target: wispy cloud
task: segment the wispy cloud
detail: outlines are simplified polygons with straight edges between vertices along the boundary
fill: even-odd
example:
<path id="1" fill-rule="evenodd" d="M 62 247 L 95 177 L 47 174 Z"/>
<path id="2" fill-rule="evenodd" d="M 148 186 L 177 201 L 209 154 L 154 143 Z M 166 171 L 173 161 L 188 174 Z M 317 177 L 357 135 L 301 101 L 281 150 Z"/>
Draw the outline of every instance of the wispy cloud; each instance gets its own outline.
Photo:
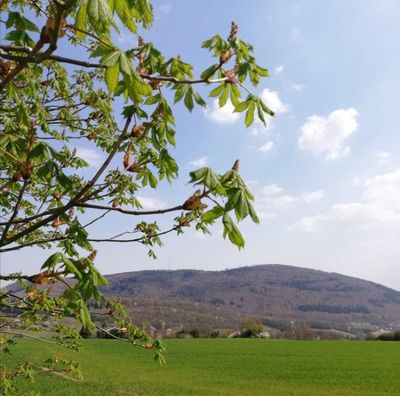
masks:
<path id="1" fill-rule="evenodd" d="M 377 151 L 376 153 L 375 151 L 374 157 L 379 164 L 385 164 L 389 162 L 390 157 L 390 153 L 386 151 Z"/>
<path id="2" fill-rule="evenodd" d="M 299 91 L 297 92 L 304 91 L 302 90 L 306 87 L 305 86 L 304 84 L 299 84 L 293 83 L 292 82 L 291 87 L 294 91 Z"/>
<path id="3" fill-rule="evenodd" d="M 167 206 L 166 202 L 157 198 L 151 197 L 142 196 L 138 196 L 136 197 L 141 204 L 144 210 L 152 210 L 163 209 L 167 207 Z"/>
<path id="4" fill-rule="evenodd" d="M 274 71 L 275 75 L 278 75 L 284 72 L 284 66 L 282 65 L 277 65 L 279 66 L 275 67 Z"/>
<path id="5" fill-rule="evenodd" d="M 400 229 L 400 168 L 391 172 L 375 176 L 367 179 L 361 184 L 363 188 L 362 197 L 359 201 L 355 201 L 346 203 L 339 203 L 332 205 L 328 211 L 317 215 L 303 218 L 298 222 L 293 224 L 290 229 L 295 230 L 311 232 L 334 226 L 345 227 L 356 227 L 377 229 L 381 228 L 385 233 L 392 227 Z"/>
<path id="6" fill-rule="evenodd" d="M 301 197 L 303 200 L 305 202 L 309 204 L 313 203 L 318 202 L 324 198 L 325 194 L 326 193 L 322 190 L 319 190 L 311 192 L 303 193 Z"/>
<path id="7" fill-rule="evenodd" d="M 84 160 L 92 167 L 96 167 L 100 165 L 104 162 L 105 158 L 103 154 L 99 151 L 95 149 L 81 147 L 77 147 L 76 150 L 76 156 L 83 159 Z"/>
<path id="8" fill-rule="evenodd" d="M 272 141 L 268 141 L 262 145 L 257 150 L 263 154 L 265 154 L 273 149 L 274 145 L 274 142 Z"/>
<path id="9" fill-rule="evenodd" d="M 190 165 L 194 167 L 202 167 L 206 166 L 208 162 L 208 158 L 204 156 L 205 157 L 203 157 L 190 161 Z"/>

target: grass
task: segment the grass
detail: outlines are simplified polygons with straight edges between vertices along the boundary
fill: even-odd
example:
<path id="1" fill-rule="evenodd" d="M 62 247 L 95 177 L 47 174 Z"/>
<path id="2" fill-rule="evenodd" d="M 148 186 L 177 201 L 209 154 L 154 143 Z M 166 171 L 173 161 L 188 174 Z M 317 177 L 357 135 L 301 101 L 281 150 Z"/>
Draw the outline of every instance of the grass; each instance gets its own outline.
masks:
<path id="1" fill-rule="evenodd" d="M 69 395 L 73 396 L 96 395 L 147 395 L 151 396 L 164 395 L 196 395 L 217 396 L 221 395 L 266 396 L 319 396 L 345 396 L 400 395 L 400 343 L 390 342 L 318 341 L 271 341 L 252 339 L 194 339 L 190 340 L 166 340 L 168 364 L 160 367 L 153 362 L 151 353 L 113 340 L 85 340 L 83 351 L 76 353 L 46 344 L 25 340 L 19 341 L 11 356 L 2 358 L 5 364 L 11 366 L 22 359 L 28 359 L 38 362 L 42 361 L 59 350 L 65 355 L 81 362 L 85 377 L 83 382 L 78 383 L 51 375 L 40 375 L 35 385 L 21 383 L 20 395 L 29 390 L 38 390 L 43 395 Z"/>

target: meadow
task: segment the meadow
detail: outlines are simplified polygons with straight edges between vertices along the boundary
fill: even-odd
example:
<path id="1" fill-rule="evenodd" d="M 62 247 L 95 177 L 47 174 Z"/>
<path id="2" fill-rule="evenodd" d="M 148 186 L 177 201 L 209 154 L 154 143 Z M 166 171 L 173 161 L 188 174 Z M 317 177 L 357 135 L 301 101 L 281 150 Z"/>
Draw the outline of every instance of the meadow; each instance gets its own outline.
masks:
<path id="1" fill-rule="evenodd" d="M 26 359 L 39 362 L 60 350 L 64 355 L 81 362 L 85 378 L 82 382 L 67 380 L 51 374 L 39 375 L 35 384 L 21 383 L 21 395 L 28 390 L 37 390 L 43 395 L 69 395 L 73 396 L 96 395 L 152 395 L 202 395 L 213 396 L 224 395 L 319 396 L 339 396 L 400 395 L 400 343 L 392 342 L 336 341 L 297 341 L 245 339 L 185 339 L 164 341 L 167 348 L 167 365 L 159 366 L 153 362 L 151 353 L 118 341 L 108 340 L 85 340 L 83 350 L 76 353 L 60 347 L 29 340 L 20 340 L 10 356 L 2 356 L 3 363 L 12 366 L 17 360 Z"/>

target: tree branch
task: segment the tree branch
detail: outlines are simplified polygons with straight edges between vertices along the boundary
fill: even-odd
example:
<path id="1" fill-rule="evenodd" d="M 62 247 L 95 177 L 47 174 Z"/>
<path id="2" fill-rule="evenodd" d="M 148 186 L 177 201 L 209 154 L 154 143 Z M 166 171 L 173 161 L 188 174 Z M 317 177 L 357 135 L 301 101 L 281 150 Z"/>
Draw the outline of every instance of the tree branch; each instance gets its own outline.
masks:
<path id="1" fill-rule="evenodd" d="M 0 246 L 4 246 L 12 243 L 25 236 L 26 235 L 56 219 L 59 216 L 64 213 L 71 208 L 75 206 L 78 202 L 94 185 L 103 173 L 110 163 L 117 152 L 120 146 L 126 137 L 126 134 L 133 116 L 131 116 L 126 119 L 125 125 L 120 135 L 114 144 L 113 148 L 108 156 L 104 162 L 96 173 L 92 178 L 67 204 L 60 208 L 58 208 L 51 214 L 46 218 L 39 221 L 23 230 L 7 240 L 0 243 Z"/>
<path id="2" fill-rule="evenodd" d="M 225 77 L 218 79 L 211 79 L 207 78 L 199 79 L 181 79 L 171 76 L 159 76 L 143 73 L 138 73 L 143 79 L 151 81 L 158 81 L 171 82 L 177 84 L 198 84 L 205 83 L 209 84 L 214 83 L 220 83 L 228 81 L 229 77 Z M 63 63 L 67 63 L 89 68 L 106 68 L 103 66 L 98 63 L 89 62 L 61 56 L 53 55 L 48 55 L 45 60 L 54 60 Z M 8 52 L 14 51 L 15 52 L 21 52 L 31 54 L 31 50 L 26 47 L 22 47 L 7 45 L 0 45 L 0 48 Z M 1 56 L 7 59 L 18 61 L 24 61 L 29 57 L 23 57 L 7 54 L 2 54 Z M 36 54 L 37 58 L 31 56 L 28 62 L 35 63 L 39 63 L 43 60 L 40 57 L 41 53 Z"/>
<path id="3" fill-rule="evenodd" d="M 30 335 L 23 333 L 6 331 L 4 330 L 0 330 L 0 333 L 5 334 L 12 335 L 16 336 L 29 338 L 33 339 L 47 343 L 54 344 L 59 344 L 55 341 L 47 340 L 42 338 Z"/>
<path id="4" fill-rule="evenodd" d="M 19 206 L 22 200 L 23 195 L 28 185 L 28 179 L 26 179 L 23 184 L 21 188 L 15 204 L 14 210 L 2 233 L 1 242 L 4 242 L 7 238 L 7 234 L 11 226 L 13 221 L 17 215 L 18 214 Z"/>
<path id="5" fill-rule="evenodd" d="M 183 206 L 181 205 L 165 209 L 153 210 L 144 211 L 136 210 L 128 210 L 117 207 L 115 207 L 117 208 L 100 205 L 83 203 L 80 203 L 75 206 L 80 207 L 103 210 L 120 212 L 120 213 L 138 216 L 145 215 L 163 214 L 166 213 L 183 209 Z"/>

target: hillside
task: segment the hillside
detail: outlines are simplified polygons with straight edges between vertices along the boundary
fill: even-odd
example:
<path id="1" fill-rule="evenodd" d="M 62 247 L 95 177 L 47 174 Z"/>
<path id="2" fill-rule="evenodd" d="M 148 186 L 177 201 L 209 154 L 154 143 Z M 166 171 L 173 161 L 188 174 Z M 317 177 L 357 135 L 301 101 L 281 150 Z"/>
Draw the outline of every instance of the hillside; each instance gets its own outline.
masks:
<path id="1" fill-rule="evenodd" d="M 400 292 L 371 282 L 338 274 L 283 265 L 262 265 L 221 271 L 178 270 L 172 271 L 145 271 L 116 274 L 107 276 L 111 286 L 103 290 L 107 296 L 121 297 L 136 322 L 149 322 L 157 327 L 164 321 L 164 327 L 236 328 L 242 319 L 251 316 L 259 316 L 265 324 L 280 329 L 286 329 L 294 324 L 304 324 L 312 328 L 341 330 L 359 334 L 379 328 L 400 327 Z"/>

